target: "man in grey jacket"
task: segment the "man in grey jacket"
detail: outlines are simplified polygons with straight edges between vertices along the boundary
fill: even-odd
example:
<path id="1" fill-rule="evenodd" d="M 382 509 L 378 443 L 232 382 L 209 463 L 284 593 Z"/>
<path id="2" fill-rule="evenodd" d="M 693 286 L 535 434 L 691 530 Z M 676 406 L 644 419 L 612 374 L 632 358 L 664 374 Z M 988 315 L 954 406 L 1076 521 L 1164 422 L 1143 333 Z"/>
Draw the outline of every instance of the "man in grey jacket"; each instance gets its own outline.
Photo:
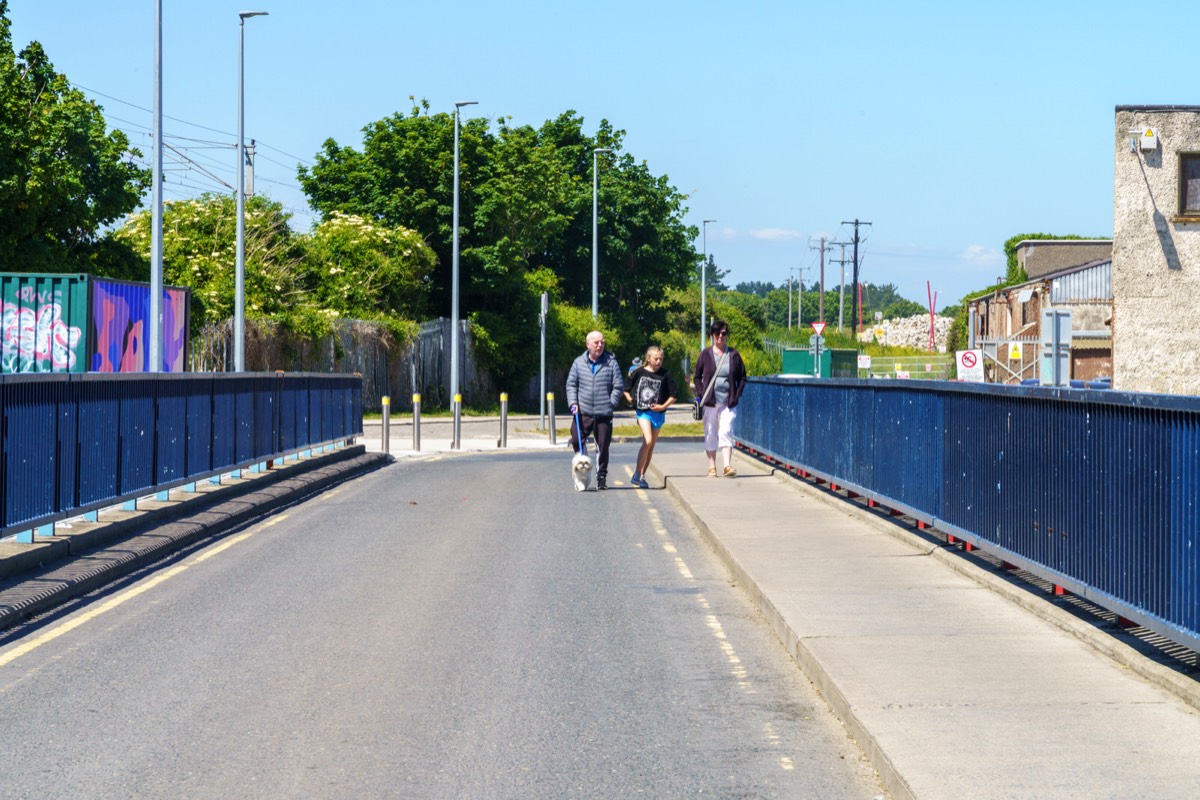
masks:
<path id="1" fill-rule="evenodd" d="M 573 362 L 567 377 L 566 386 L 567 403 L 572 414 L 571 445 L 576 453 L 580 452 L 580 442 L 594 432 L 597 447 L 596 472 L 598 490 L 605 490 L 614 413 L 623 395 L 623 375 L 615 355 L 605 349 L 604 337 L 600 331 L 594 330 L 586 336 L 586 351 Z"/>

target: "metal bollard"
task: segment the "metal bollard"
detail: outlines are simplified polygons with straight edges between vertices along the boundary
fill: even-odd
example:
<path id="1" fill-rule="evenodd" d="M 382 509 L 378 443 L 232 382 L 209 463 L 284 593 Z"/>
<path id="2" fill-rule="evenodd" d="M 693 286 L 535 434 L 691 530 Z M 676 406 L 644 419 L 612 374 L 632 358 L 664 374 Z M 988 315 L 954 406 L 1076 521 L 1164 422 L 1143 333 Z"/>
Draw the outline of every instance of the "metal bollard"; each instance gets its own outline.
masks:
<path id="1" fill-rule="evenodd" d="M 499 448 L 507 448 L 507 427 L 508 405 L 508 393 L 501 393 L 500 398 L 500 429 Z"/>
<path id="2" fill-rule="evenodd" d="M 461 394 L 455 394 L 453 400 L 453 429 L 452 434 L 451 449 L 457 450 L 461 448 L 461 408 L 462 398 Z"/>
<path id="3" fill-rule="evenodd" d="M 554 393 L 547 393 L 548 409 L 548 420 L 549 442 L 552 446 L 556 444 L 556 429 L 554 405 Z"/>
<path id="4" fill-rule="evenodd" d="M 381 398 L 382 412 L 382 442 L 381 449 L 384 454 L 390 454 L 390 397 L 385 395 Z"/>
<path id="5" fill-rule="evenodd" d="M 417 393 L 412 394 L 413 406 L 413 451 L 420 452 L 420 429 L 421 407 L 421 395 Z"/>

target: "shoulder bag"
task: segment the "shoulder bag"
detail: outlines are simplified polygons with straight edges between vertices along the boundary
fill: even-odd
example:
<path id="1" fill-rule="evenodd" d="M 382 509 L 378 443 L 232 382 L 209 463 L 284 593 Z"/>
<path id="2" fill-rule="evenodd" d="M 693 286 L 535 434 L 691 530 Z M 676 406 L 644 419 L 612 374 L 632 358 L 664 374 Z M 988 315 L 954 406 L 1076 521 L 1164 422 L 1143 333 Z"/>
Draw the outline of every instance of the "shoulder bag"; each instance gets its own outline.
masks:
<path id="1" fill-rule="evenodd" d="M 714 373 L 707 386 L 702 398 L 694 400 L 692 410 L 693 419 L 698 421 L 703 419 L 703 407 L 714 387 L 717 373 L 719 372 L 721 364 L 725 361 L 729 354 L 727 349 L 717 364 Z"/>

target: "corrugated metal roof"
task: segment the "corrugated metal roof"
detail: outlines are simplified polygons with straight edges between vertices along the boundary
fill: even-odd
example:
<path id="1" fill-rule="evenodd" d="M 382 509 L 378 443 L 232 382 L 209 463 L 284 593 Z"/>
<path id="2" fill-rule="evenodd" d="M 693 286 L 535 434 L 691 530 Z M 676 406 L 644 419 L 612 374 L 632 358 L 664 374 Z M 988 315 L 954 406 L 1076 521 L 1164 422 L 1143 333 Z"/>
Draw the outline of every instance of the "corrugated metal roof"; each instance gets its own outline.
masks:
<path id="1" fill-rule="evenodd" d="M 1054 305 L 1091 301 L 1112 301 L 1112 262 L 1110 260 L 1093 264 L 1081 269 L 1072 270 L 1056 275 L 1046 277 L 1050 285 L 1050 302 Z"/>

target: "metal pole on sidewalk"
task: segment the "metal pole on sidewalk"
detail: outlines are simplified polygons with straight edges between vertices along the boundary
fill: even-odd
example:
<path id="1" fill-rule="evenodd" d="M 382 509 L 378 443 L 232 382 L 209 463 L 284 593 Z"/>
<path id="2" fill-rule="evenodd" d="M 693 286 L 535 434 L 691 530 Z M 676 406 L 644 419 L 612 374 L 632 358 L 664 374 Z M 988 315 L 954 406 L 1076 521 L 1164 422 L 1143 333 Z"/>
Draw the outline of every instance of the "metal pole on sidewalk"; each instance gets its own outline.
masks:
<path id="1" fill-rule="evenodd" d="M 381 398 L 382 410 L 382 452 L 385 454 L 390 454 L 390 397 L 385 395 Z"/>
<path id="2" fill-rule="evenodd" d="M 461 411 L 462 397 L 460 393 L 453 396 L 453 427 L 451 449 L 458 450 L 461 446 Z"/>
<path id="3" fill-rule="evenodd" d="M 412 446 L 414 451 L 420 452 L 420 430 L 421 408 L 421 395 L 417 393 L 412 394 L 413 406 L 413 441 Z"/>
<path id="4" fill-rule="evenodd" d="M 540 366 L 539 379 L 540 383 L 539 400 L 539 425 L 544 426 L 546 421 L 545 404 L 546 389 L 545 362 L 546 330 L 546 319 L 548 311 L 548 293 L 543 292 L 541 296 L 541 308 L 539 316 L 540 334 Z"/>
<path id="5" fill-rule="evenodd" d="M 500 398 L 500 430 L 499 447 L 503 448 L 507 448 L 507 428 L 508 406 L 508 393 L 501 393 Z"/>
<path id="6" fill-rule="evenodd" d="M 548 409 L 548 420 L 549 442 L 552 446 L 556 444 L 555 416 L 554 407 L 554 393 L 547 393 Z"/>

